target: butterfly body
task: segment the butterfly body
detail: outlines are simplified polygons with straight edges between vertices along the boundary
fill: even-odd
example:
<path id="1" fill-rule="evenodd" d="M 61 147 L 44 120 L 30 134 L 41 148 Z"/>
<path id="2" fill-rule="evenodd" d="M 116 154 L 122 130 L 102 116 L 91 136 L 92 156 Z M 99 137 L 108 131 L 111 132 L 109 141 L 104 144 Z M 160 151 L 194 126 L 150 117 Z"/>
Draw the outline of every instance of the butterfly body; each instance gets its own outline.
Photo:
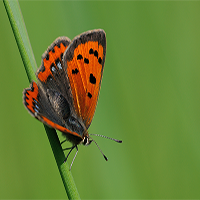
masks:
<path id="1" fill-rule="evenodd" d="M 57 129 L 62 132 L 71 143 L 75 146 L 79 144 L 89 145 L 91 141 L 89 140 L 88 129 L 91 123 L 95 110 L 99 94 L 105 60 L 106 48 L 106 41 L 105 32 L 99 28 L 98 30 L 88 31 L 76 37 L 71 41 L 66 37 L 60 37 L 56 39 L 43 55 L 41 65 L 36 74 L 37 79 L 37 83 L 33 82 L 31 83 L 30 88 L 25 89 L 23 98 L 25 107 L 26 107 L 32 116 L 51 127 Z"/>

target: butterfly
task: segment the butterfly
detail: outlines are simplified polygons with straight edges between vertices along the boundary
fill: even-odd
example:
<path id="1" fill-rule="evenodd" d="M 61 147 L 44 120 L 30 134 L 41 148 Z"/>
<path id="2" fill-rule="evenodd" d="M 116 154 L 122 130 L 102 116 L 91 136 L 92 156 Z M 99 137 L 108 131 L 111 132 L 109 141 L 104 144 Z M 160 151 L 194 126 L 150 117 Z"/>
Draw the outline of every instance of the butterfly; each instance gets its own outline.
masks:
<path id="1" fill-rule="evenodd" d="M 94 30 L 85 32 L 74 38 L 72 41 L 66 37 L 60 37 L 56 39 L 42 56 L 42 62 L 40 67 L 36 73 L 37 83 L 33 81 L 30 86 L 30 88 L 24 89 L 23 96 L 23 102 L 30 114 L 45 124 L 62 132 L 66 138 L 66 141 L 72 142 L 72 147 L 66 149 L 70 149 L 70 150 L 65 160 L 66 161 L 71 151 L 76 147 L 78 153 L 78 144 L 88 145 L 93 141 L 96 143 L 88 134 L 88 129 L 92 121 L 95 111 L 99 95 L 103 72 L 106 54 L 106 35 L 103 29 L 96 29 Z M 92 135 L 101 136 L 115 141 L 120 143 L 123 141 L 96 134 L 89 134 Z M 107 157 L 102 153 L 106 161 Z"/>

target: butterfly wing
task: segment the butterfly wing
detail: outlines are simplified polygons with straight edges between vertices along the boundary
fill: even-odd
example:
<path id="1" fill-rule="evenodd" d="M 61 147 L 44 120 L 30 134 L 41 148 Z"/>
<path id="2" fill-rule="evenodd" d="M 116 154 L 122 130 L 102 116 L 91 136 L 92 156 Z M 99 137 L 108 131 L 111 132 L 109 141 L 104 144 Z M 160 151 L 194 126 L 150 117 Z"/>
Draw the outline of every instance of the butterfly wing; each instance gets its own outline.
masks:
<path id="1" fill-rule="evenodd" d="M 65 98 L 59 93 L 55 94 L 55 90 L 53 95 L 49 92 L 53 92 L 54 91 L 49 91 L 48 90 L 49 94 L 46 94 L 46 91 L 43 90 L 41 86 L 37 85 L 35 82 L 31 82 L 30 88 L 25 89 L 23 98 L 24 100 L 24 104 L 27 109 L 30 113 L 33 116 L 47 125 L 48 125 L 53 128 L 57 129 L 66 134 L 67 134 L 69 140 L 75 142 L 73 143 L 78 143 L 82 141 L 82 137 L 77 133 L 69 130 L 71 128 L 66 126 L 65 120 L 69 115 L 69 109 L 70 111 L 69 105 Z"/>
<path id="2" fill-rule="evenodd" d="M 64 55 L 64 64 L 66 67 L 69 80 L 72 92 L 74 105 L 76 112 L 82 118 L 84 123 L 87 128 L 90 126 L 95 111 L 100 89 L 103 72 L 105 60 L 106 50 L 106 36 L 104 31 L 100 29 L 97 30 L 89 31 L 82 34 L 76 37 L 70 44 Z"/>
<path id="3" fill-rule="evenodd" d="M 71 42 L 69 38 L 65 37 L 60 37 L 56 39 L 42 56 L 42 61 L 41 65 L 36 74 L 38 81 L 38 82 L 43 88 L 46 92 L 50 87 L 50 89 L 52 88 L 62 94 L 68 101 L 72 106 L 73 101 L 71 94 L 70 87 L 66 71 L 64 68 L 63 61 L 63 55 L 70 43 Z"/>
<path id="4" fill-rule="evenodd" d="M 41 67 L 38 69 L 37 74 L 38 84 L 32 81 L 30 88 L 24 90 L 24 105 L 33 116 L 41 121 L 46 124 L 63 132 L 67 134 L 69 140 L 71 140 L 75 143 L 79 143 L 82 139 L 81 135 L 75 132 L 70 130 L 70 126 L 66 125 L 66 120 L 71 114 L 71 108 L 73 101 L 71 90 L 66 72 L 64 69 L 63 60 L 63 54 L 71 41 L 65 37 L 61 37 L 56 39 L 44 54 L 43 53 Z"/>

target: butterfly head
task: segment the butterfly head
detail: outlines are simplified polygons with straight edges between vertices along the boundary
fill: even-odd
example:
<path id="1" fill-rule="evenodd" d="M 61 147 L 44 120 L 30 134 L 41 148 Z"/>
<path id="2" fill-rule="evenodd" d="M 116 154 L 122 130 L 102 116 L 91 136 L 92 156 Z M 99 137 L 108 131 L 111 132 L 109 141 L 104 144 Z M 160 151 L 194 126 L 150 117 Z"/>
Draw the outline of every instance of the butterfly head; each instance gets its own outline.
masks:
<path id="1" fill-rule="evenodd" d="M 88 146 L 90 143 L 91 145 L 92 140 L 89 139 L 89 135 L 88 134 L 83 138 L 82 143 L 83 145 Z"/>

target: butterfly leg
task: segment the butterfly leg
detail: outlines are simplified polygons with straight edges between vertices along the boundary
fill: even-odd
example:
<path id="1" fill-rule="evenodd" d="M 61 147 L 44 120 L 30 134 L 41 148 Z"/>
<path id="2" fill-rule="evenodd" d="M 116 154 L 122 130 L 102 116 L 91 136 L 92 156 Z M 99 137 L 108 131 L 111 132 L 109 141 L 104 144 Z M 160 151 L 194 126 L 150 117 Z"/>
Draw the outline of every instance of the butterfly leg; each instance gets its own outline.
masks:
<path id="1" fill-rule="evenodd" d="M 65 150 L 70 149 L 69 153 L 68 153 L 67 157 L 66 157 L 64 162 L 66 162 L 68 158 L 68 157 L 74 148 L 76 147 L 77 150 L 75 155 L 70 166 L 70 171 L 71 169 L 71 168 L 75 159 L 76 156 L 78 152 L 78 149 L 77 144 L 76 146 L 72 146 L 71 148 L 62 149 Z"/>
<path id="2" fill-rule="evenodd" d="M 66 162 L 68 157 L 72 151 L 76 146 L 71 146 L 73 147 L 63 149 L 63 151 L 70 149 L 70 150 L 66 157 L 64 162 Z"/>
<path id="3" fill-rule="evenodd" d="M 79 147 L 75 146 L 77 150 L 75 155 L 70 166 L 70 169 L 68 170 L 71 170 L 71 168 L 75 159 L 78 152 L 78 148 Z"/>

